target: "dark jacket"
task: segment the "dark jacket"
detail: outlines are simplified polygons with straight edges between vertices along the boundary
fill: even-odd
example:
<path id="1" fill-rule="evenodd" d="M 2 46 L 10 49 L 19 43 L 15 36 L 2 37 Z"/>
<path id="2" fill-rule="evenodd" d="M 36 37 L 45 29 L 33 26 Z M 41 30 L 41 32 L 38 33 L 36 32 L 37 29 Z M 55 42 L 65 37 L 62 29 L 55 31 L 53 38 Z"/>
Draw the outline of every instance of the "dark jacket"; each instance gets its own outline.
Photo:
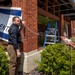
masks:
<path id="1" fill-rule="evenodd" d="M 22 43 L 20 33 L 19 26 L 17 25 L 12 24 L 8 32 L 9 34 L 9 39 L 8 39 L 10 44 L 12 44 L 13 45 L 15 50 L 19 49 L 19 45 L 18 47 L 19 43 Z"/>

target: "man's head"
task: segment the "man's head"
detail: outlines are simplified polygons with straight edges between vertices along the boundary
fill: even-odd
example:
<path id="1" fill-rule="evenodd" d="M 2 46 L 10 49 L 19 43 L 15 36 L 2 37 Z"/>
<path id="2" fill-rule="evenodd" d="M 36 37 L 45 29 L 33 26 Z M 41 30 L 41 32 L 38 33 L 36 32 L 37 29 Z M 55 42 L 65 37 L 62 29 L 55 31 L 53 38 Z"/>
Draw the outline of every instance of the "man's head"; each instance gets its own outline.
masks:
<path id="1" fill-rule="evenodd" d="M 21 21 L 21 19 L 20 18 L 16 16 L 15 18 L 14 16 L 12 20 L 14 24 L 19 25 L 20 25 Z"/>

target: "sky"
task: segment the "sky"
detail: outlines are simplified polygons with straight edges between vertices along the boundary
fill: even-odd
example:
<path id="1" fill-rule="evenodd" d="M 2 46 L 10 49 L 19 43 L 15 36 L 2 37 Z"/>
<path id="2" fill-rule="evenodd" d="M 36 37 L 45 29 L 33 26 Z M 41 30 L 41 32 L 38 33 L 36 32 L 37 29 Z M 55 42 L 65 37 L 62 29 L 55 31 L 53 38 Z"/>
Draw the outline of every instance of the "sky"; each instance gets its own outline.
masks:
<path id="1" fill-rule="evenodd" d="M 74 1 L 75 3 L 75 0 Z"/>

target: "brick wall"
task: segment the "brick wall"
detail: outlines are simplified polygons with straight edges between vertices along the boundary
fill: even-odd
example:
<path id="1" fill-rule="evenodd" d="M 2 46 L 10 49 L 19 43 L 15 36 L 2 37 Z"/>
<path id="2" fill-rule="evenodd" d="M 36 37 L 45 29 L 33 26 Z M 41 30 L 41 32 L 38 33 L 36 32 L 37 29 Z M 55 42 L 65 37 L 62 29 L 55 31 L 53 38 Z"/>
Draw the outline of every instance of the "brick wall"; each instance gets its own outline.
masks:
<path id="1" fill-rule="evenodd" d="M 23 37 L 23 51 L 27 52 L 37 49 L 37 45 L 38 39 L 36 38 L 38 38 L 36 34 L 34 33 L 36 33 L 38 28 L 37 27 L 37 0 L 12 0 L 12 6 L 15 7 L 21 7 L 22 9 L 22 15 L 23 19 L 26 23 L 25 30 L 25 38 L 23 35 L 22 39 Z M 27 27 L 28 27 L 28 28 L 27 29 Z M 29 29 L 30 29 L 30 30 L 29 31 Z M 33 32 L 32 33 L 32 31 L 33 31 Z"/>

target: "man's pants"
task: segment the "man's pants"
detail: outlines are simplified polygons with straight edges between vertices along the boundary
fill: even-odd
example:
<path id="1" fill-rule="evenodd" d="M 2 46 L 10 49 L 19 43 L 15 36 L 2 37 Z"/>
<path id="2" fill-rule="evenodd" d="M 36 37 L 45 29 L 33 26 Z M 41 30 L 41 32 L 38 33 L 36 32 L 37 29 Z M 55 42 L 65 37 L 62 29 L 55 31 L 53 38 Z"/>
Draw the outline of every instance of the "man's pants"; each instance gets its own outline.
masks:
<path id="1" fill-rule="evenodd" d="M 9 75 L 17 75 L 17 69 L 19 68 L 20 64 L 20 58 L 17 58 L 16 50 L 14 50 L 13 45 L 9 44 L 7 48 L 7 51 L 9 55 L 10 60 L 9 69 Z"/>

